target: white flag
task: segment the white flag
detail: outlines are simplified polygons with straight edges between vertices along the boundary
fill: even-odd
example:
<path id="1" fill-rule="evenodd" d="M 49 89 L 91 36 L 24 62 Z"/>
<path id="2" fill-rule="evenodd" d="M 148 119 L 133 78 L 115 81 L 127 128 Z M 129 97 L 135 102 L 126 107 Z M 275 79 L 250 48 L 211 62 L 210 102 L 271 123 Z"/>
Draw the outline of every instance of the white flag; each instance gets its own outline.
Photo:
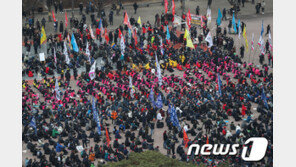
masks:
<path id="1" fill-rule="evenodd" d="M 254 33 L 252 33 L 252 39 L 251 44 L 252 46 L 251 47 L 253 52 L 254 48 Z"/>
<path id="2" fill-rule="evenodd" d="M 157 73 L 159 85 L 160 87 L 162 84 L 162 79 L 160 65 L 159 65 L 157 56 L 155 53 L 155 57 L 157 69 Z"/>
<path id="3" fill-rule="evenodd" d="M 57 63 L 57 61 L 55 48 L 53 48 L 54 52 L 54 59 L 56 65 Z"/>
<path id="4" fill-rule="evenodd" d="M 135 91 L 134 91 L 132 83 L 132 78 L 133 77 L 129 76 L 129 82 L 130 94 L 133 99 L 134 97 L 134 95 L 133 95 Z"/>
<path id="5" fill-rule="evenodd" d="M 66 42 L 65 40 L 64 43 L 64 52 L 63 50 L 65 57 L 65 62 L 68 64 L 70 64 L 70 61 L 67 49 Z"/>
<path id="6" fill-rule="evenodd" d="M 211 36 L 211 35 L 210 31 L 207 35 L 206 39 L 205 37 L 205 42 L 206 40 L 209 44 L 209 46 L 208 46 L 210 49 L 213 44 L 213 40 Z"/>
<path id="7" fill-rule="evenodd" d="M 90 79 L 93 80 L 95 77 L 95 73 L 96 61 L 94 61 L 93 65 L 91 67 L 89 74 Z"/>
<path id="8" fill-rule="evenodd" d="M 122 35 L 120 44 L 121 48 L 121 54 L 124 55 L 125 48 L 124 37 Z"/>
<path id="9" fill-rule="evenodd" d="M 59 101 L 60 99 L 60 92 L 59 88 L 58 79 L 56 79 L 55 86 L 56 97 Z"/>
<path id="10" fill-rule="evenodd" d="M 261 54 L 265 54 L 264 40 L 262 37 L 260 45 Z"/>
<path id="11" fill-rule="evenodd" d="M 92 30 L 91 25 L 89 25 L 90 34 L 92 39 L 95 39 L 95 37 Z"/>
<path id="12" fill-rule="evenodd" d="M 207 15 L 206 16 L 208 20 L 208 23 L 212 22 L 211 21 L 211 9 L 209 7 L 207 10 Z"/>
<path id="13" fill-rule="evenodd" d="M 273 50 L 272 45 L 272 40 L 270 30 L 269 33 L 269 44 L 271 51 Z"/>
<path id="14" fill-rule="evenodd" d="M 90 58 L 90 54 L 88 42 L 86 44 L 86 53 L 84 53 L 88 56 L 89 62 L 91 62 Z"/>

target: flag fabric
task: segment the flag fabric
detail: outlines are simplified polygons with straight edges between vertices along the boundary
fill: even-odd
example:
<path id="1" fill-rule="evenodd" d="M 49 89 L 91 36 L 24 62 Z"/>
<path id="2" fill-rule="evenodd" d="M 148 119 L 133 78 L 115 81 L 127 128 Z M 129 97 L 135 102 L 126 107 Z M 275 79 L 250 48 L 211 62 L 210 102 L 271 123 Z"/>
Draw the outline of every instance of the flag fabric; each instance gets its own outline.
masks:
<path id="1" fill-rule="evenodd" d="M 54 52 L 54 59 L 56 65 L 57 63 L 57 61 L 55 48 L 53 48 Z"/>
<path id="2" fill-rule="evenodd" d="M 272 45 L 272 40 L 270 30 L 269 32 L 269 39 L 268 40 L 271 51 L 273 50 Z"/>
<path id="3" fill-rule="evenodd" d="M 139 15 L 138 19 L 137 23 L 138 23 L 141 28 L 142 26 L 141 19 Z"/>
<path id="4" fill-rule="evenodd" d="M 209 8 L 207 8 L 207 15 L 206 16 L 209 24 L 211 21 L 211 9 Z"/>
<path id="5" fill-rule="evenodd" d="M 191 18 L 190 9 L 189 9 L 186 15 L 188 16 L 186 17 L 188 29 L 190 30 L 191 26 Z"/>
<path id="6" fill-rule="evenodd" d="M 239 40 L 241 36 L 241 28 L 240 23 L 241 25 L 240 20 L 239 18 L 237 25 L 238 27 L 238 36 Z M 245 26 L 243 29 L 245 30 Z"/>
<path id="7" fill-rule="evenodd" d="M 75 52 L 79 52 L 78 46 L 76 42 L 74 34 L 72 33 L 71 41 L 72 47 Z"/>
<path id="8" fill-rule="evenodd" d="M 189 35 L 187 28 L 185 28 L 184 37 L 186 40 Z"/>
<path id="9" fill-rule="evenodd" d="M 210 32 L 209 31 L 205 39 L 205 42 L 206 40 L 209 44 L 208 48 L 209 47 L 210 49 L 213 45 L 213 40 Z"/>
<path id="10" fill-rule="evenodd" d="M 121 39 L 122 37 L 122 33 L 120 29 L 117 30 L 119 30 L 118 37 L 119 38 Z"/>
<path id="11" fill-rule="evenodd" d="M 254 33 L 252 33 L 252 37 L 251 46 L 252 51 L 254 51 Z"/>
<path id="12" fill-rule="evenodd" d="M 220 26 L 221 24 L 222 18 L 222 14 L 220 8 L 218 10 L 217 25 Z"/>
<path id="13" fill-rule="evenodd" d="M 56 79 L 55 84 L 55 85 L 56 99 L 59 100 L 60 100 L 60 93 L 59 86 L 58 79 Z"/>
<path id="14" fill-rule="evenodd" d="M 89 45 L 87 41 L 86 46 L 86 51 L 85 53 L 88 57 L 90 63 L 91 62 L 90 57 Z"/>
<path id="15" fill-rule="evenodd" d="M 91 27 L 91 25 L 89 25 L 89 29 L 90 33 L 92 39 L 95 39 L 95 37 L 93 33 L 93 31 Z"/>
<path id="16" fill-rule="evenodd" d="M 222 82 L 220 78 L 220 75 L 218 74 L 217 73 L 218 77 L 218 88 L 219 88 L 218 92 L 219 96 L 222 96 L 222 89 L 221 91 Z"/>
<path id="17" fill-rule="evenodd" d="M 169 27 L 167 26 L 166 39 L 169 40 L 170 40 L 170 38 Z"/>
<path id="18" fill-rule="evenodd" d="M 264 43 L 265 42 L 263 38 L 262 38 L 260 42 L 262 42 L 260 44 L 260 48 L 261 54 L 265 54 L 265 50 Z"/>
<path id="19" fill-rule="evenodd" d="M 154 103 L 154 97 L 153 86 L 152 86 L 150 91 L 149 98 L 149 99 L 152 103 L 153 105 Z"/>
<path id="20" fill-rule="evenodd" d="M 108 31 L 106 27 L 105 29 L 105 33 L 104 31 L 105 36 L 104 34 L 106 42 L 109 43 L 109 37 L 107 31 Z"/>
<path id="21" fill-rule="evenodd" d="M 188 47 L 194 49 L 195 48 L 193 44 L 189 33 L 187 33 L 186 42 L 186 47 Z"/>
<path id="22" fill-rule="evenodd" d="M 206 139 L 206 144 L 209 144 L 209 140 L 208 135 Z"/>
<path id="23" fill-rule="evenodd" d="M 99 23 L 98 27 L 100 30 L 104 27 L 102 25 L 102 20 L 101 17 Z"/>
<path id="24" fill-rule="evenodd" d="M 169 110 L 168 108 L 170 116 L 170 120 L 173 124 L 173 126 L 175 126 L 179 128 L 180 129 L 181 128 L 179 122 L 177 114 L 175 108 L 172 104 L 169 104 Z"/>
<path id="25" fill-rule="evenodd" d="M 94 98 L 93 96 L 92 101 L 92 105 L 93 115 L 93 119 L 96 121 L 97 125 L 97 131 L 100 136 L 101 134 L 101 129 L 99 116 L 97 112 Z"/>
<path id="26" fill-rule="evenodd" d="M 67 12 L 65 12 L 65 27 L 67 28 L 68 25 L 68 21 Z"/>
<path id="27" fill-rule="evenodd" d="M 185 146 L 186 149 L 188 146 L 188 144 L 189 140 L 186 132 L 184 128 L 183 131 L 183 138 Z"/>
<path id="28" fill-rule="evenodd" d="M 167 14 L 168 8 L 168 1 L 166 0 L 164 0 L 165 12 L 165 14 Z"/>
<path id="29" fill-rule="evenodd" d="M 157 74 L 159 85 L 160 86 L 162 86 L 162 79 L 160 66 L 158 60 L 157 56 L 155 53 L 155 58 L 157 70 Z"/>
<path id="30" fill-rule="evenodd" d="M 160 50 L 162 55 L 164 55 L 164 50 L 162 42 L 162 38 L 160 38 Z"/>
<path id="31" fill-rule="evenodd" d="M 53 10 L 52 12 L 52 16 L 54 20 L 55 23 L 56 21 L 56 20 Z"/>
<path id="32" fill-rule="evenodd" d="M 261 46 L 263 39 L 264 28 L 263 25 L 263 21 L 262 19 L 262 24 L 260 36 L 259 38 L 258 45 Z"/>
<path id="33" fill-rule="evenodd" d="M 233 12 L 232 25 L 235 33 L 237 33 L 236 25 L 234 13 Z"/>
<path id="34" fill-rule="evenodd" d="M 66 44 L 66 40 L 64 40 L 64 51 L 63 52 L 65 56 L 65 62 L 68 64 L 70 64 L 70 61 L 68 53 Z"/>
<path id="35" fill-rule="evenodd" d="M 134 91 L 132 82 L 132 78 L 133 77 L 129 76 L 129 85 L 131 98 L 134 98 Z"/>
<path id="36" fill-rule="evenodd" d="M 106 135 L 106 139 L 108 147 L 109 147 L 110 143 L 109 133 L 108 132 L 107 127 L 105 127 Z"/>
<path id="37" fill-rule="evenodd" d="M 246 32 L 246 27 L 244 27 L 243 30 L 243 36 L 245 40 L 246 52 L 248 52 L 248 44 Z"/>
<path id="38" fill-rule="evenodd" d="M 47 37 L 46 39 L 46 35 L 43 25 L 42 27 L 41 34 L 40 43 L 43 44 L 44 42 L 45 40 L 46 42 Z"/>
<path id="39" fill-rule="evenodd" d="M 124 57 L 125 47 L 124 37 L 122 35 L 120 43 L 121 51 L 121 55 L 123 55 Z"/>
<path id="40" fill-rule="evenodd" d="M 264 104 L 267 109 L 269 108 L 268 105 L 266 96 L 264 92 L 264 88 L 262 86 L 262 92 L 261 99 L 263 100 Z"/>
<path id="41" fill-rule="evenodd" d="M 95 71 L 96 65 L 96 61 L 94 61 L 93 65 L 91 67 L 89 74 L 90 79 L 93 80 L 95 77 Z"/>
<path id="42" fill-rule="evenodd" d="M 173 17 L 175 14 L 175 5 L 174 0 L 172 0 L 172 11 Z"/>
<path id="43" fill-rule="evenodd" d="M 155 106 L 159 109 L 163 107 L 162 97 L 160 93 L 157 98 L 157 100 Z"/>
<path id="44" fill-rule="evenodd" d="M 37 129 L 35 117 L 33 116 L 29 124 L 29 126 L 33 127 L 35 131 L 35 135 L 37 135 Z"/>
<path id="45" fill-rule="evenodd" d="M 125 12 L 124 24 L 126 24 L 131 30 L 131 26 L 127 12 Z"/>

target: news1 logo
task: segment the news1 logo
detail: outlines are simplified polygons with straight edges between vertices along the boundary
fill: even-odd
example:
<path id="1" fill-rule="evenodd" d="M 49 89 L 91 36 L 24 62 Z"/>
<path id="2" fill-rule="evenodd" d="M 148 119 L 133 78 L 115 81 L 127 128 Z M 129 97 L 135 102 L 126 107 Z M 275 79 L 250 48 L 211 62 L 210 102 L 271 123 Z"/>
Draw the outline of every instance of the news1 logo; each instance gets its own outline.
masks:
<path id="1" fill-rule="evenodd" d="M 189 147 L 187 155 L 191 155 L 192 153 L 193 148 L 195 148 L 195 152 L 194 155 L 198 155 L 200 150 L 201 155 L 227 155 L 236 155 L 238 152 L 239 144 L 214 144 L 215 145 L 209 144 L 203 144 L 201 148 L 199 144 L 193 144 Z M 248 150 L 248 146 L 243 146 L 242 152 L 241 156 L 244 161 L 258 161 L 262 159 L 265 155 L 267 148 L 268 142 L 266 138 L 262 137 L 253 137 L 245 141 L 244 145 L 247 145 L 252 142 L 252 146 L 250 152 L 249 150 L 249 155 L 247 155 Z M 225 149 L 224 150 L 224 145 L 225 145 Z M 230 150 L 231 147 L 231 152 Z"/>

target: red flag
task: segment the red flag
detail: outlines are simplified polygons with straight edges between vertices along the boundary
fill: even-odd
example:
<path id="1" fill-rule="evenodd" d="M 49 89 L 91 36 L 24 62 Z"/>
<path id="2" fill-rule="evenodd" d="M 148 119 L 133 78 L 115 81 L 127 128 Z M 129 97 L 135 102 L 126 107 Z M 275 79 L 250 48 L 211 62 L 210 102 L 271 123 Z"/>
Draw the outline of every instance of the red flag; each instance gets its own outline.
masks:
<path id="1" fill-rule="evenodd" d="M 67 12 L 65 12 L 65 23 L 66 29 L 68 24 Z"/>
<path id="2" fill-rule="evenodd" d="M 165 0 L 164 4 L 165 6 L 165 14 L 167 14 L 168 8 L 168 4 L 167 0 Z"/>
<path id="3" fill-rule="evenodd" d="M 134 35 L 135 45 L 136 47 L 138 42 L 137 40 L 137 37 L 136 28 L 135 31 L 133 35 Z"/>
<path id="4" fill-rule="evenodd" d="M 54 21 L 55 23 L 56 21 L 56 19 L 53 11 L 52 10 L 52 14 Z"/>
<path id="5" fill-rule="evenodd" d="M 118 38 L 120 38 L 121 40 L 122 34 L 122 33 L 120 29 L 119 28 Z"/>
<path id="6" fill-rule="evenodd" d="M 188 146 L 188 144 L 189 140 L 186 132 L 184 128 L 183 130 L 183 139 L 185 144 L 185 148 L 189 147 Z"/>
<path id="7" fill-rule="evenodd" d="M 242 114 L 241 112 L 242 116 L 245 116 L 247 108 L 244 106 L 244 103 L 242 106 Z"/>
<path id="8" fill-rule="evenodd" d="M 107 33 L 107 29 L 105 27 L 105 39 L 107 42 L 108 44 L 109 42 L 109 37 Z"/>
<path id="9" fill-rule="evenodd" d="M 108 148 L 110 144 L 110 140 L 108 132 L 107 127 L 105 129 L 106 133 L 106 137 Z"/>
<path id="10" fill-rule="evenodd" d="M 207 135 L 206 145 L 207 144 L 209 144 L 209 140 Z"/>
<path id="11" fill-rule="evenodd" d="M 125 12 L 124 24 L 128 25 L 129 24 L 129 20 L 127 12 Z"/>
<path id="12" fill-rule="evenodd" d="M 172 11 L 173 17 L 175 14 L 175 5 L 174 0 L 172 0 Z"/>
<path id="13" fill-rule="evenodd" d="M 190 31 L 191 25 L 191 17 L 190 10 L 189 8 L 187 15 L 187 24 Z"/>

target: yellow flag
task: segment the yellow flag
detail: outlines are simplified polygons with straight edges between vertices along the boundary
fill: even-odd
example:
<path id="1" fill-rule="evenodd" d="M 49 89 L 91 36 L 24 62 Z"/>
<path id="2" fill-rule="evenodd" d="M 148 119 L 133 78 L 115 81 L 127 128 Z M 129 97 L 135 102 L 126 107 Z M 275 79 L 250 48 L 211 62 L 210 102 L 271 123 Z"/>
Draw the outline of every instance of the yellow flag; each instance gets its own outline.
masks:
<path id="1" fill-rule="evenodd" d="M 176 67 L 178 63 L 177 62 L 170 59 L 169 60 L 169 65 L 173 67 Z"/>
<path id="2" fill-rule="evenodd" d="M 248 52 L 248 42 L 246 34 L 246 27 L 244 27 L 243 34 L 243 36 L 245 39 L 246 52 Z"/>
<path id="3" fill-rule="evenodd" d="M 46 36 L 45 31 L 43 26 L 42 25 L 41 35 L 41 39 L 40 43 L 43 44 L 43 43 L 46 39 Z"/>
<path id="4" fill-rule="evenodd" d="M 142 26 L 141 21 L 140 15 L 137 22 L 140 26 L 141 27 Z"/>
<path id="5" fill-rule="evenodd" d="M 187 39 L 188 34 L 189 34 L 187 30 L 187 28 L 185 29 L 184 38 Z"/>
<path id="6" fill-rule="evenodd" d="M 186 39 L 186 47 L 193 48 L 194 49 L 195 48 L 190 37 L 189 37 L 187 38 Z"/>

